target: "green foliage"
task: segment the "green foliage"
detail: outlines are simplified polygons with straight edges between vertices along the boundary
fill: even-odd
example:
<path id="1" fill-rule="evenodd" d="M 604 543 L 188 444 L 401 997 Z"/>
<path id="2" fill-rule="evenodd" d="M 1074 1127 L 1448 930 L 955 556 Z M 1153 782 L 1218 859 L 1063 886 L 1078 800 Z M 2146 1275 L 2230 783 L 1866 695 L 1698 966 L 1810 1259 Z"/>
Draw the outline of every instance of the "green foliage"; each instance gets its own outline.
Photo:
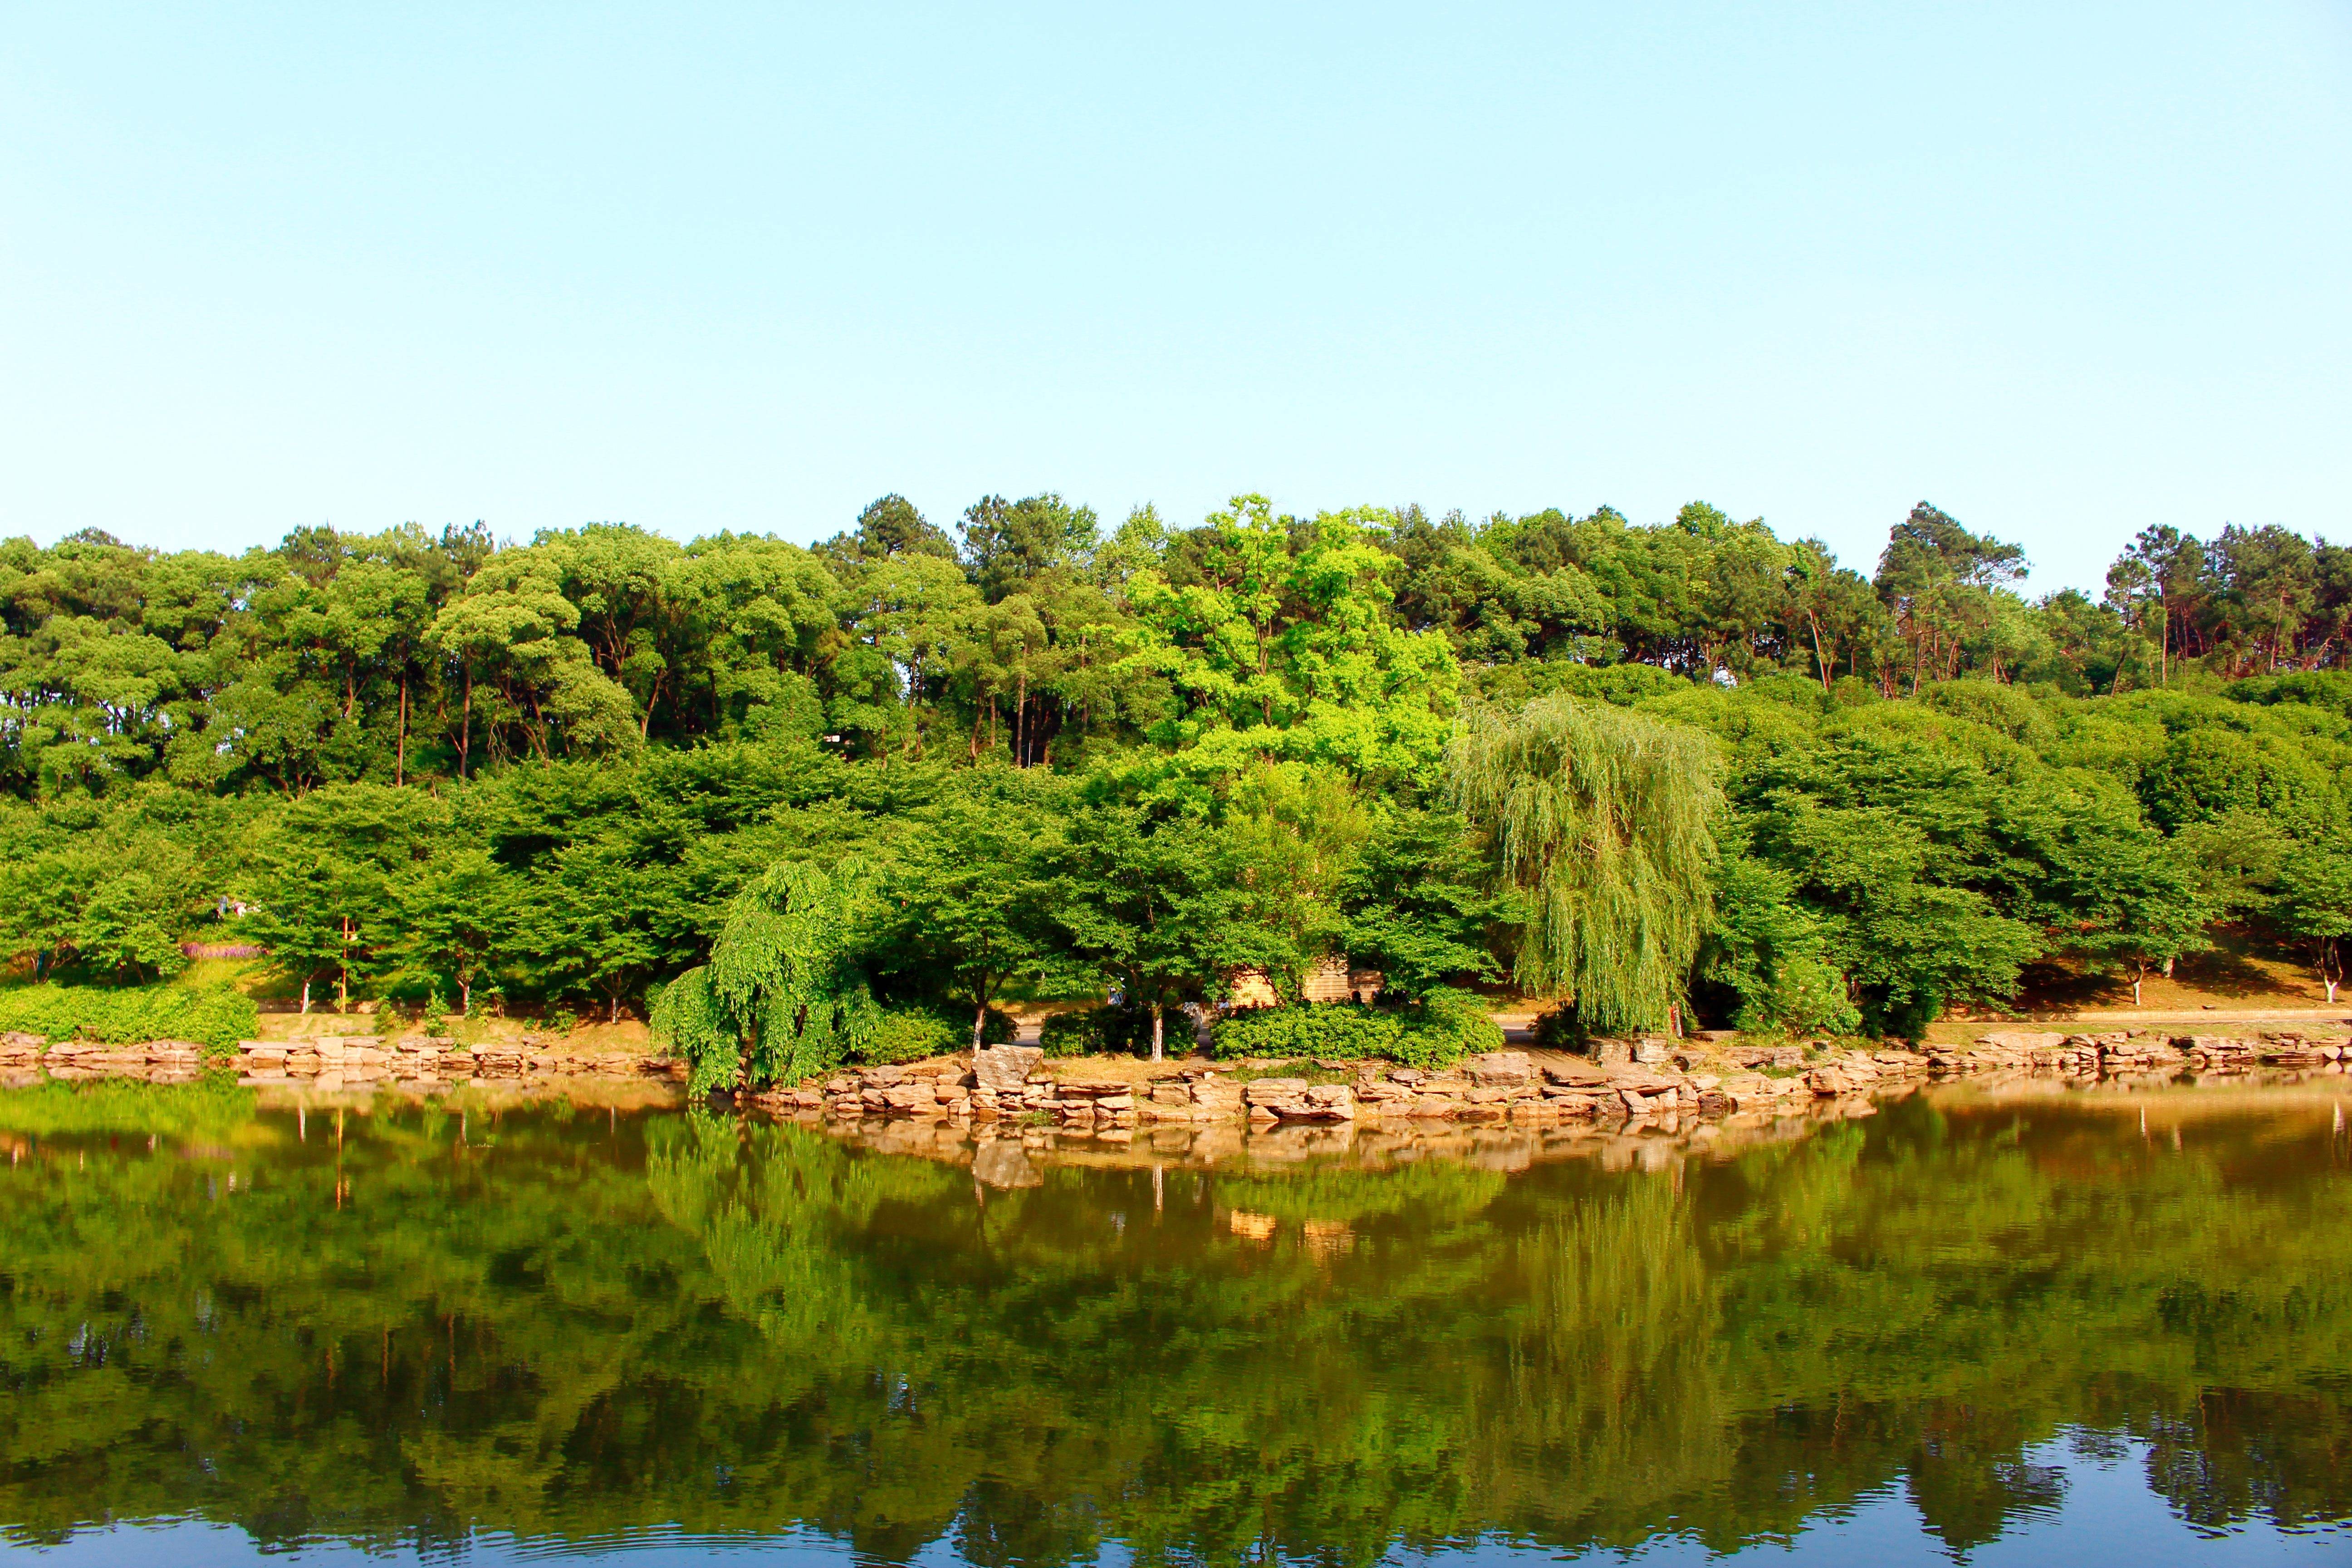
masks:
<path id="1" fill-rule="evenodd" d="M 1754 1032 L 1853 1034 L 1859 1030 L 1862 1019 L 1846 993 L 1843 975 L 1831 952 L 1822 918 L 1796 896 L 1796 878 L 1743 854 L 1726 855 L 1717 871 L 1713 922 L 1697 970 L 1703 985 L 1724 994 L 1713 1005 L 1737 1029 Z"/>
<path id="2" fill-rule="evenodd" d="M 708 964 L 688 971 L 661 992 L 652 1006 L 654 1035 L 693 1065 L 689 1089 L 697 1094 L 733 1084 L 752 1088 L 799 1081 L 831 1069 L 861 1047 L 879 1017 L 856 942 L 870 919 L 870 876 L 856 861 L 839 865 L 830 873 L 806 863 L 790 862 L 774 868 L 734 900 Z"/>
<path id="3" fill-rule="evenodd" d="M 1443 1068 L 1468 1054 L 1500 1048 L 1504 1037 L 1475 994 L 1439 987 L 1412 1007 L 1392 1008 L 1350 1004 L 1303 1004 L 1241 1011 L 1223 1018 L 1212 1028 L 1213 1055 L 1221 1058 L 1299 1056 L 1329 1059 L 1383 1059 L 1420 1068 Z"/>
<path id="4" fill-rule="evenodd" d="M 1253 899 L 1234 872 L 1230 842 L 1208 824 L 1112 799 L 1085 804 L 1074 812 L 1042 862 L 1045 899 L 1066 973 L 1115 981 L 1124 1003 L 1155 1017 L 1155 1058 L 1162 1055 L 1166 1012 L 1174 1005 L 1216 994 L 1233 970 L 1250 963 L 1278 965 L 1287 953 L 1280 936 L 1253 918 Z"/>
<path id="5" fill-rule="evenodd" d="M 2286 933 L 2306 946 L 2332 1005 L 2344 974 L 2346 944 L 2352 940 L 2352 842 L 2340 838 L 2325 846 L 2299 848 L 2286 858 L 2279 872 L 2273 918 Z"/>
<path id="6" fill-rule="evenodd" d="M 887 1010 L 881 1013 L 853 1056 L 857 1061 L 877 1065 L 907 1062 L 949 1055 L 970 1046 L 969 1029 L 960 1028 L 957 1022 L 931 1010 L 909 1008 Z"/>
<path id="7" fill-rule="evenodd" d="M 38 1034 L 53 1042 L 77 1038 L 109 1044 L 134 1044 L 163 1040 L 183 1040 L 219 1050 L 256 1035 L 259 1009 L 251 998 L 227 985 L 195 988 L 169 985 L 117 988 L 47 984 L 0 989 L 0 1031 Z"/>
<path id="8" fill-rule="evenodd" d="M 971 1009 L 962 1044 L 971 1047 L 979 1017 L 1006 981 L 1048 965 L 1054 935 L 1041 870 L 1066 790 L 1045 771 L 990 767 L 958 776 L 919 816 L 898 853 L 883 893 L 888 935 L 877 945 L 886 965 L 920 991 L 950 980 L 950 993 Z"/>
<path id="9" fill-rule="evenodd" d="M 1152 1041 L 1152 1016 L 1147 1009 L 1107 1005 L 1051 1014 L 1042 1026 L 1039 1042 L 1046 1058 L 1055 1058 L 1103 1055 L 1149 1056 Z"/>
<path id="10" fill-rule="evenodd" d="M 898 1063 L 953 1055 L 969 1050 L 972 1045 L 972 1020 L 955 1013 L 917 1006 L 886 1008 L 878 1014 L 866 1036 L 844 1054 L 846 1061 L 874 1065 Z M 1013 1038 L 1017 1028 L 1010 1015 L 992 1007 L 986 1013 L 980 1037 L 983 1045 L 1001 1044 Z"/>
<path id="11" fill-rule="evenodd" d="M 1424 992 L 1415 1006 L 1405 1009 L 1410 1026 L 1418 1038 L 1413 1047 L 1420 1058 L 1412 1066 L 1451 1061 L 1464 1056 L 1500 1049 L 1506 1042 L 1501 1028 L 1494 1022 L 1486 997 L 1457 987 L 1433 987 Z"/>
<path id="12" fill-rule="evenodd" d="M 1571 993 L 1588 1026 L 1607 1030 L 1661 1026 L 1682 994 L 1710 912 L 1714 822 L 1721 805 L 1718 755 L 1704 734 L 1557 696 L 1538 700 L 1514 715 L 1478 709 L 1448 755 L 1454 791 L 1468 817 L 1494 838 L 1502 878 L 1524 897 L 1526 922 L 1515 968 L 1521 985 L 1538 994 Z"/>
<path id="13" fill-rule="evenodd" d="M 1286 996 L 1328 954 L 1381 969 L 1398 995 L 1496 976 L 1584 988 L 1596 1026 L 1655 1027 L 1676 999 L 1722 1021 L 1913 1029 L 1953 1004 L 2002 1005 L 2036 955 L 2130 981 L 2199 946 L 2214 919 L 2332 963 L 2277 916 L 2283 867 L 2352 814 L 2352 552 L 2273 527 L 2145 531 L 2115 563 L 2105 598 L 2019 595 L 2020 552 L 1923 501 L 1899 521 L 1870 574 L 1696 501 L 1659 522 L 1551 510 L 1477 521 L 1369 507 L 1289 517 L 1253 496 L 1190 528 L 1142 508 L 1108 533 L 1087 506 L 1047 493 L 977 500 L 950 532 L 890 495 L 820 548 L 726 533 L 684 542 L 600 523 L 499 547 L 481 528 L 360 534 L 309 527 L 245 555 L 149 551 L 95 536 L 0 542 L 0 952 L 38 979 L 131 984 L 180 973 L 186 942 L 266 950 L 278 993 L 320 1005 L 444 995 L 621 1016 L 709 959 L 735 899 L 780 863 L 866 860 L 905 919 L 865 930 L 876 994 L 895 1003 L 982 1002 L 1012 980 L 1119 992 L 1158 1010 L 1222 995 L 1237 968 L 1261 969 Z M 1439 767 L 1465 681 L 1479 697 L 1466 748 L 1577 708 L 1701 733 L 1730 809 L 1667 812 L 1525 852 L 1492 809 L 1457 817 Z M 1713 838 L 1777 878 L 1769 885 L 1659 870 Z M 1554 771 L 1559 834 L 1609 770 L 1604 745 Z M 1710 918 L 1705 898 L 1767 897 Z"/>
<path id="14" fill-rule="evenodd" d="M 1165 677 L 1180 696 L 1180 710 L 1155 728 L 1155 740 L 1186 746 L 1202 768 L 1223 770 L 1262 756 L 1336 764 L 1370 776 L 1402 777 L 1435 764 L 1445 740 L 1459 675 L 1454 656 L 1442 635 L 1402 627 L 1386 613 L 1401 563 L 1381 544 L 1394 519 L 1375 508 L 1324 513 L 1310 521 L 1277 516 L 1265 496 L 1244 495 L 1207 521 L 1181 574 L 1145 567 L 1128 580 L 1125 591 L 1140 624 L 1128 666 Z"/>
<path id="15" fill-rule="evenodd" d="M 1363 852 L 1342 882 L 1338 899 L 1345 919 L 1336 945 L 1357 964 L 1381 971 L 1387 990 L 1407 999 L 1421 996 L 1450 982 L 1492 980 L 1499 973 L 1489 943 L 1507 920 L 1507 902 L 1485 886 L 1467 824 L 1454 813 L 1394 806 L 1377 817 Z"/>

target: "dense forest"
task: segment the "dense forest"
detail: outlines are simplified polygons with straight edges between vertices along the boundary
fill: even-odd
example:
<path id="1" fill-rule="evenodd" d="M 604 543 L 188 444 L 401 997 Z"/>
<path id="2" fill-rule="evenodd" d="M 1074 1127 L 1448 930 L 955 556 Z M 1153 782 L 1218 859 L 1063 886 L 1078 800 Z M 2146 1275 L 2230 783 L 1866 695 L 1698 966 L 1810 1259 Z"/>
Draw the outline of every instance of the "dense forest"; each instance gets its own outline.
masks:
<path id="1" fill-rule="evenodd" d="M 1005 991 L 1118 997 L 1101 1037 L 1134 1040 L 1156 1007 L 1217 995 L 1237 968 L 1262 969 L 1287 997 L 1326 953 L 1382 970 L 1394 1005 L 1504 981 L 1572 997 L 1591 1026 L 1659 1027 L 1672 1016 L 1761 1029 L 1911 1032 L 1954 1005 L 2001 1003 L 2034 960 L 2059 957 L 2128 984 L 2231 928 L 2296 952 L 2332 983 L 2352 918 L 2346 800 L 2352 784 L 2352 552 L 2276 528 L 2143 531 L 2109 570 L 2105 595 L 2021 595 L 2023 553 L 1922 503 L 1894 529 L 1870 575 L 1703 504 L 1644 527 L 1609 510 L 1469 520 L 1369 508 L 1293 518 L 1250 496 L 1188 530 L 1140 507 L 1116 525 L 1047 494 L 976 501 L 951 534 L 893 495 L 816 547 L 729 533 L 683 542 L 611 523 L 500 545 L 481 526 L 361 535 L 310 528 L 243 555 L 140 549 L 99 533 L 0 544 L 0 935 L 21 983 L 119 984 L 170 979 L 194 942 L 266 948 L 278 993 L 305 1004 L 652 1012 L 676 1034 L 755 1055 L 762 1076 L 867 1048 L 896 1015 L 953 1006 L 968 1030 Z"/>

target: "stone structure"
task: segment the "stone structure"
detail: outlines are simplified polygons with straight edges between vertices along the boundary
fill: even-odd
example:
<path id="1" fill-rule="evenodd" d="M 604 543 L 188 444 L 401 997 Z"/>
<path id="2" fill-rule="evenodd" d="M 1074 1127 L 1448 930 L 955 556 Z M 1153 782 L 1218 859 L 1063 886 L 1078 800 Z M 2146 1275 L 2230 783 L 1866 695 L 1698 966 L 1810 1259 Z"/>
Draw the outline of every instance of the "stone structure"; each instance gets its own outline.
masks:
<path id="1" fill-rule="evenodd" d="M 1873 1049 L 1709 1042 L 1606 1042 L 1590 1058 L 1507 1049 L 1470 1058 L 1442 1072 L 1372 1062 L 1316 1062 L 1314 1076 L 1246 1077 L 1228 1063 L 1172 1062 L 1144 1076 L 1106 1076 L 1108 1068 L 1048 1063 L 1036 1047 L 1003 1046 L 929 1062 L 842 1070 L 827 1079 L 750 1096 L 763 1110 L 851 1122 L 917 1120 L 1114 1133 L 1152 1125 L 1507 1124 L 1528 1127 L 1581 1121 L 1646 1123 L 1763 1111 L 1774 1114 L 1929 1079 L 2005 1073 L 2121 1079 L 2189 1072 L 2210 1077 L 2262 1069 L 2341 1074 L 2352 1070 L 2352 1038 L 2285 1028 L 2250 1037 L 2120 1032 L 2081 1034 L 2003 1028 L 1965 1046 Z M 578 1052 L 540 1037 L 468 1047 L 425 1037 L 336 1037 L 241 1044 L 232 1058 L 179 1040 L 116 1047 L 0 1034 L 0 1072 L 10 1082 L 121 1076 L 184 1082 L 212 1068 L 233 1067 L 244 1084 L 312 1084 L 322 1089 L 388 1081 L 428 1088 L 488 1080 L 582 1077 L 683 1081 L 687 1064 L 623 1052 Z"/>

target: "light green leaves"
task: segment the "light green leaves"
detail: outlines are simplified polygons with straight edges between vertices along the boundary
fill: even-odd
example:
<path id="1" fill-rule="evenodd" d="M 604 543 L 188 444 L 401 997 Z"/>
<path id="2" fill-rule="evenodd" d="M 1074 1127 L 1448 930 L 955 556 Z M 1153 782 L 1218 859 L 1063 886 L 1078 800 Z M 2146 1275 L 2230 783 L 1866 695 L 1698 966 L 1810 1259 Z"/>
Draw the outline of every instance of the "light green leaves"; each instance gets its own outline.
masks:
<path id="1" fill-rule="evenodd" d="M 1447 757 L 1453 789 L 1463 809 L 1493 840 L 1501 878 L 1522 895 L 1526 921 L 1515 967 L 1521 985 L 1537 995 L 1573 994 L 1582 1026 L 1600 1031 L 1662 1027 L 1681 997 L 1710 913 L 1714 818 L 1721 807 L 1720 765 L 1712 742 L 1698 731 L 1556 696 L 1537 700 L 1517 713 L 1475 710 Z"/>

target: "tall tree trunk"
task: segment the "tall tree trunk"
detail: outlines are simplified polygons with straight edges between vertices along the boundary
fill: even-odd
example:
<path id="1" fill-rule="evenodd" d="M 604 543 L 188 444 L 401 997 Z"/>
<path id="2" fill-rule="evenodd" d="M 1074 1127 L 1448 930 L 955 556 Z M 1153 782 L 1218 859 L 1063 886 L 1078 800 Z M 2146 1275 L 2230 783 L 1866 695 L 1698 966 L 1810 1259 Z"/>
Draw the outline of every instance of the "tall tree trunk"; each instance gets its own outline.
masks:
<path id="1" fill-rule="evenodd" d="M 404 663 L 400 674 L 398 731 L 395 759 L 395 787 L 404 784 L 404 767 L 405 740 L 408 724 L 408 685 Z"/>
<path id="2" fill-rule="evenodd" d="M 1164 1060 L 1164 1009 L 1156 999 L 1152 1005 L 1152 1018 L 1151 1061 L 1157 1063 Z"/>
<path id="3" fill-rule="evenodd" d="M 473 678 L 469 668 L 465 670 L 459 746 L 460 778 L 467 777 L 470 737 L 470 715 Z"/>
<path id="4" fill-rule="evenodd" d="M 972 1035 L 972 1047 L 975 1052 L 982 1048 L 982 1038 L 988 1007 L 986 993 L 982 990 L 976 1011 Z"/>

